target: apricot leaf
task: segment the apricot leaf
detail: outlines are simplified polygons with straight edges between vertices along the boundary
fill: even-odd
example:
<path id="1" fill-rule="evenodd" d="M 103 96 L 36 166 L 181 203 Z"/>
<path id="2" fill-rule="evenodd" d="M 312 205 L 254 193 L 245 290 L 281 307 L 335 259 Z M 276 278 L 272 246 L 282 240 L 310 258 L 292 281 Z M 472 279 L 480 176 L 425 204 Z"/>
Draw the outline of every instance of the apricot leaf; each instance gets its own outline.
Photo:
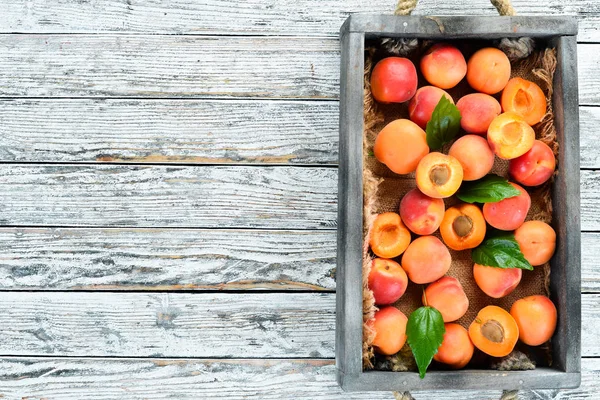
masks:
<path id="1" fill-rule="evenodd" d="M 456 106 L 444 96 L 442 96 L 436 106 L 429 121 L 426 126 L 426 140 L 430 150 L 438 150 L 445 144 L 453 140 L 458 133 L 460 128 L 461 115 L 460 112 Z"/>
<path id="2" fill-rule="evenodd" d="M 533 270 L 532 266 L 525 258 L 521 251 L 518 243 L 515 238 L 514 234 L 506 232 L 495 232 L 483 241 L 481 245 L 472 250 L 472 260 L 476 263 L 481 265 L 507 269 L 510 268 L 516 268 L 528 270 Z"/>
<path id="3" fill-rule="evenodd" d="M 487 174 L 484 178 L 474 181 L 464 181 L 456 195 L 461 200 L 468 203 L 483 203 L 496 202 L 508 198 L 518 196 L 521 192 L 509 183 L 508 180 L 500 176 L 493 174 Z"/>
<path id="4" fill-rule="evenodd" d="M 415 358 L 419 371 L 420 378 L 424 379 L 427 369 L 442 343 L 445 330 L 443 318 L 440 312 L 434 308 L 429 306 L 423 306 L 411 313 L 408 319 L 407 326 L 407 340 Z"/>

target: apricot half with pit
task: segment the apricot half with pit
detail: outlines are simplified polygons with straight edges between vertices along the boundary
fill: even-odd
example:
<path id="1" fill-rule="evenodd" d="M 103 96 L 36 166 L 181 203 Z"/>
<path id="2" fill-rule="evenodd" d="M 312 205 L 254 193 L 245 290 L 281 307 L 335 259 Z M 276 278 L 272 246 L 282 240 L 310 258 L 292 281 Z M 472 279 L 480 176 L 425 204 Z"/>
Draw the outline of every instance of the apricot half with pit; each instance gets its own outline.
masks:
<path id="1" fill-rule="evenodd" d="M 451 196 L 457 191 L 461 184 L 463 179 L 463 169 L 459 161 L 454 157 L 437 152 L 432 152 L 422 158 L 417 166 L 416 177 L 417 186 L 421 192 L 433 198 L 446 198 Z"/>

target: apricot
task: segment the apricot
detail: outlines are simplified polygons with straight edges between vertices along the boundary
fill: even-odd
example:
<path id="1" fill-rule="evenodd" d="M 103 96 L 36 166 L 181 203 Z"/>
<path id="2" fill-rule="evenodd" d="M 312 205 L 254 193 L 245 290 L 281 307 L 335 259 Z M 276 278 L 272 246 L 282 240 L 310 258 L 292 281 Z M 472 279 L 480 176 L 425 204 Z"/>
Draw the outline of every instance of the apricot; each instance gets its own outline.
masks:
<path id="1" fill-rule="evenodd" d="M 371 269 L 368 278 L 368 287 L 373 293 L 376 304 L 381 305 L 394 303 L 405 293 L 408 283 L 408 278 L 405 272 L 399 264 L 392 260 L 379 258 L 375 258 L 372 262 Z"/>
<path id="2" fill-rule="evenodd" d="M 510 268 L 506 269 L 489 266 L 486 266 L 475 263 L 473 269 L 473 273 L 475 281 L 479 288 L 487 295 L 493 298 L 501 298 L 511 293 L 518 285 L 522 277 L 522 270 L 518 268 Z"/>
<path id="3" fill-rule="evenodd" d="M 440 227 L 440 233 L 445 244 L 450 248 L 454 250 L 462 250 L 475 248 L 481 244 L 484 239 L 486 231 L 486 223 L 483 215 L 480 209 L 476 206 L 472 204 L 461 204 L 447 209 Z"/>
<path id="4" fill-rule="evenodd" d="M 549 225 L 541 221 L 527 221 L 520 226 L 515 232 L 515 238 L 526 260 L 533 266 L 543 265 L 550 260 L 554 253 L 556 245 L 556 234 L 553 228 Z"/>
<path id="5" fill-rule="evenodd" d="M 467 132 L 472 134 L 485 135 L 492 120 L 501 113 L 501 104 L 493 97 L 483 93 L 473 93 L 464 96 L 457 101 L 456 105 L 461 114 L 461 127 Z"/>
<path id="6" fill-rule="evenodd" d="M 403 255 L 401 264 L 411 281 L 418 284 L 423 284 L 432 282 L 444 276 L 449 269 L 451 264 L 451 256 L 445 245 L 436 236 L 421 236 L 413 241 L 408 247 Z"/>
<path id="7" fill-rule="evenodd" d="M 489 145 L 493 152 L 500 158 L 510 160 L 523 155 L 531 149 L 535 140 L 535 132 L 526 122 L 521 116 L 512 112 L 506 112 L 494 118 L 489 127 L 487 137 Z"/>
<path id="8" fill-rule="evenodd" d="M 487 94 L 494 94 L 500 92 L 506 85 L 510 79 L 511 67 L 508 57 L 500 50 L 496 48 L 483 48 L 474 53 L 470 58 L 467 65 L 467 80 L 470 86 L 477 91 Z"/>
<path id="9" fill-rule="evenodd" d="M 425 129 L 427 124 L 431 118 L 433 111 L 443 95 L 453 104 L 455 104 L 451 96 L 443 90 L 434 86 L 425 86 L 418 89 L 414 97 L 410 100 L 408 108 L 409 112 L 409 118 L 423 129 Z"/>
<path id="10" fill-rule="evenodd" d="M 437 152 L 432 152 L 423 157 L 417 166 L 416 175 L 416 183 L 418 188 L 425 194 L 434 198 L 446 198 L 451 196 L 457 191 L 461 184 L 463 179 L 463 170 L 459 161 L 454 157 Z"/>
<path id="11" fill-rule="evenodd" d="M 520 186 L 511 182 L 509 183 L 521 192 L 518 196 L 507 198 L 497 202 L 485 203 L 483 207 L 483 214 L 486 221 L 493 227 L 502 230 L 510 231 L 516 229 L 523 224 L 531 205 L 531 199 L 528 193 Z"/>
<path id="12" fill-rule="evenodd" d="M 455 321 L 462 317 L 467 312 L 469 305 L 469 301 L 460 282 L 454 277 L 445 276 L 434 282 L 428 285 L 423 294 L 422 299 L 424 305 L 428 305 L 437 309 L 442 315 L 444 322 L 450 322 Z"/>
<path id="13" fill-rule="evenodd" d="M 366 323 L 375 333 L 374 339 L 372 344 L 376 352 L 385 355 L 392 355 L 398 352 L 404 345 L 407 339 L 406 332 L 406 325 L 408 320 L 405 314 L 393 306 L 386 306 L 375 312 L 374 317 Z"/>
<path id="14" fill-rule="evenodd" d="M 534 125 L 540 122 L 546 112 L 547 103 L 546 98 L 541 88 L 533 82 L 517 77 L 509 80 L 502 93 L 501 100 L 502 108 L 504 112 L 514 112 L 522 116 L 529 125 Z"/>
<path id="15" fill-rule="evenodd" d="M 389 57 L 383 59 L 377 63 L 373 69 L 371 76 L 371 92 L 376 101 L 383 103 L 402 103 L 411 99 L 414 95 L 417 89 L 418 78 L 416 69 L 414 65 L 409 59 L 400 57 Z"/>
<path id="16" fill-rule="evenodd" d="M 429 197 L 415 188 L 408 192 L 402 199 L 400 203 L 400 216 L 408 229 L 418 235 L 429 235 L 436 231 L 440 225 L 444 216 L 445 206 L 443 200 Z"/>
<path id="17" fill-rule="evenodd" d="M 378 161 L 386 165 L 389 169 L 398 174 L 407 174 L 415 171 L 420 160 L 429 153 L 429 148 L 426 139 L 426 132 L 413 122 L 407 119 L 399 119 L 388 123 L 379 133 L 375 141 L 374 148 L 374 154 Z"/>
<path id="18" fill-rule="evenodd" d="M 398 256 L 406 250 L 411 240 L 411 236 L 409 231 L 405 226 L 398 214 L 391 212 L 387 212 L 378 215 L 375 219 L 372 226 L 370 238 L 370 247 L 374 254 L 382 258 L 393 258 Z"/>
<path id="19" fill-rule="evenodd" d="M 553 175 L 555 167 L 555 157 L 551 148 L 539 140 L 535 140 L 530 150 L 521 156 L 509 161 L 509 173 L 516 181 L 526 186 L 535 186 L 540 185 L 548 180 Z"/>
<path id="20" fill-rule="evenodd" d="M 458 160 L 462 167 L 463 171 L 463 180 L 468 181 L 476 180 L 482 178 L 490 172 L 494 164 L 494 154 L 490 148 L 487 141 L 483 137 L 475 135 L 465 135 L 455 141 L 449 150 L 448 154 Z"/>
<path id="21" fill-rule="evenodd" d="M 438 348 L 438 352 L 432 358 L 437 361 L 448 365 L 455 369 L 459 369 L 462 368 L 468 364 L 472 357 L 474 352 L 474 346 L 466 329 L 457 323 L 445 323 L 445 333 L 443 338 L 442 345 Z"/>
<path id="22" fill-rule="evenodd" d="M 512 306 L 510 312 L 518 326 L 520 340 L 524 343 L 531 346 L 538 346 L 550 340 L 555 330 L 557 322 L 557 311 L 555 305 L 548 297 L 540 295 L 532 295 L 516 301 Z"/>
<path id="23" fill-rule="evenodd" d="M 433 85 L 443 89 L 448 89 L 454 87 L 463 79 L 467 72 L 467 65 L 464 57 L 460 51 L 455 47 L 449 44 L 443 43 L 439 43 L 432 46 L 425 54 L 422 58 L 420 64 L 420 68 L 423 75 L 428 82 Z"/>
<path id="24" fill-rule="evenodd" d="M 499 307 L 490 305 L 480 310 L 475 319 L 471 324 L 469 328 L 469 335 L 472 342 L 478 349 L 485 353 L 494 357 L 503 357 L 511 353 L 519 338 L 519 329 L 515 320 L 508 312 Z"/>

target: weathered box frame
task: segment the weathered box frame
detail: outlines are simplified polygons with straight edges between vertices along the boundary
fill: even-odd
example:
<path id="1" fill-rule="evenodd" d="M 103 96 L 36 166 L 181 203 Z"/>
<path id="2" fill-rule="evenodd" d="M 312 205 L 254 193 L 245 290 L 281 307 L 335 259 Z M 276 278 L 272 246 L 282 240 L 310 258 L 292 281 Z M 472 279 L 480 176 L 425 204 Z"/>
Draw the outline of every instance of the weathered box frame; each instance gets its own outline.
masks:
<path id="1" fill-rule="evenodd" d="M 336 355 L 338 381 L 344 390 L 353 391 L 389 390 L 474 389 L 534 389 L 571 388 L 580 386 L 581 316 L 580 239 L 579 134 L 576 47 L 577 21 L 570 17 L 435 17 L 364 15 L 352 15 L 342 24 L 341 33 L 340 147 L 338 233 Z M 554 79 L 553 105 L 559 145 L 558 172 L 553 187 L 554 224 L 557 229 L 557 248 L 551 263 L 551 297 L 558 309 L 558 324 L 553 340 L 553 368 L 505 372 L 490 370 L 431 371 L 421 380 L 416 372 L 403 372 L 362 371 L 363 316 L 362 293 L 363 189 L 362 173 L 363 141 L 363 85 L 365 40 L 380 37 L 397 37 L 441 40 L 454 39 L 494 39 L 524 36 L 546 39 L 557 51 L 558 63 Z"/>

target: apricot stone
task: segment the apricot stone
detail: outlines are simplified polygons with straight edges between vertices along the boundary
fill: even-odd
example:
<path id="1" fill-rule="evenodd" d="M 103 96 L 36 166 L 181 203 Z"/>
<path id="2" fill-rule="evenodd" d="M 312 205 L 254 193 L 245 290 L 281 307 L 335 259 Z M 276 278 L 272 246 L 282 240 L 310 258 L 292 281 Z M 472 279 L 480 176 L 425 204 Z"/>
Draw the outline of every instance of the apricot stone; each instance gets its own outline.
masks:
<path id="1" fill-rule="evenodd" d="M 538 346 L 550 340 L 555 331 L 557 320 L 557 311 L 555 306 L 549 298 L 541 295 L 532 295 L 516 301 L 511 308 L 510 313 L 517 323 L 519 330 L 519 338 L 524 343 L 531 346 Z"/>
<path id="2" fill-rule="evenodd" d="M 468 364 L 472 357 L 474 352 L 474 346 L 470 338 L 466 329 L 457 323 L 445 323 L 445 333 L 443 339 L 442 345 L 438 348 L 438 352 L 433 356 L 434 360 L 448 365 L 454 369 L 458 369 L 462 368 Z"/>
<path id="3" fill-rule="evenodd" d="M 519 183 L 526 186 L 538 186 L 550 179 L 554 172 L 556 163 L 554 154 L 551 148 L 539 140 L 535 140 L 530 150 L 519 157 L 510 160 L 509 167 L 509 173 Z"/>
<path id="4" fill-rule="evenodd" d="M 467 80 L 470 86 L 477 91 L 491 95 L 499 92 L 504 88 L 510 79 L 511 71 L 511 66 L 508 57 L 499 49 L 490 47 L 481 49 L 474 53 L 470 58 L 467 65 Z"/>
<path id="5" fill-rule="evenodd" d="M 448 154 L 458 160 L 462 167 L 463 171 L 463 180 L 468 181 L 476 180 L 482 178 L 490 172 L 494 164 L 494 154 L 490 148 L 486 139 L 476 135 L 465 135 L 456 140 L 451 147 Z"/>
<path id="6" fill-rule="evenodd" d="M 449 269 L 451 264 L 451 256 L 445 245 L 436 236 L 421 236 L 413 241 L 406 250 L 403 255 L 401 264 L 411 281 L 418 284 L 423 284 L 432 282 L 444 276 Z"/>
<path id="7" fill-rule="evenodd" d="M 476 206 L 472 204 L 461 204 L 448 209 L 445 214 L 440 227 L 440 233 L 445 244 L 450 248 L 454 250 L 462 250 L 475 248 L 481 244 L 484 239 L 486 231 L 486 223 L 483 215 L 480 209 Z"/>
<path id="8" fill-rule="evenodd" d="M 437 309 L 442 315 L 444 322 L 450 322 L 455 321 L 462 317 L 467 312 L 469 305 L 469 301 L 460 282 L 454 277 L 445 276 L 434 282 L 428 285 L 424 292 L 422 299 L 424 305 L 428 305 Z"/>
<path id="9" fill-rule="evenodd" d="M 377 353 L 385 355 L 392 355 L 398 352 L 404 345 L 407 339 L 406 332 L 406 325 L 408 320 L 405 314 L 393 306 L 386 306 L 377 311 L 372 319 L 366 323 L 376 333 L 372 345 Z"/>
<path id="10" fill-rule="evenodd" d="M 402 103 L 411 99 L 414 95 L 417 89 L 418 80 L 415 66 L 409 59 L 400 57 L 387 57 L 377 63 L 372 72 L 370 81 L 372 94 L 376 101 L 383 103 Z"/>
<path id="11" fill-rule="evenodd" d="M 408 192 L 402 199 L 400 203 L 400 215 L 407 228 L 417 235 L 429 235 L 437 230 L 444 216 L 445 206 L 443 200 L 429 197 L 424 194 L 416 188 Z"/>
<path id="12" fill-rule="evenodd" d="M 506 269 L 489 266 L 485 266 L 475 263 L 473 269 L 473 273 L 475 281 L 480 289 L 487 295 L 493 298 L 501 298 L 511 293 L 518 285 L 522 277 L 522 270 L 518 268 L 510 268 Z"/>
<path id="13" fill-rule="evenodd" d="M 376 256 L 383 258 L 393 258 L 398 256 L 406 250 L 411 240 L 410 231 L 406 228 L 398 214 L 391 212 L 380 214 L 376 217 L 371 228 L 370 241 L 369 241 L 371 249 Z"/>
<path id="14" fill-rule="evenodd" d="M 553 228 L 549 225 L 541 221 L 527 221 L 520 226 L 515 232 L 515 238 L 526 260 L 533 266 L 537 266 L 542 265 L 549 261 L 553 255 L 556 247 L 556 234 Z"/>
<path id="15" fill-rule="evenodd" d="M 446 198 L 451 196 L 457 191 L 461 184 L 463 179 L 463 170 L 459 161 L 454 157 L 437 152 L 432 152 L 423 157 L 417 166 L 416 177 L 417 187 L 425 194 L 434 198 Z"/>
<path id="16" fill-rule="evenodd" d="M 448 100 L 454 104 L 454 102 L 451 96 L 443 90 L 434 86 L 425 86 L 418 89 L 414 97 L 409 101 L 409 114 L 410 120 L 414 122 L 423 129 L 425 129 L 427 124 L 431 118 L 433 112 L 442 96 L 445 96 Z"/>
<path id="17" fill-rule="evenodd" d="M 391 304 L 395 302 L 405 293 L 408 283 L 408 278 L 405 272 L 399 264 L 392 260 L 379 258 L 375 258 L 372 262 L 371 269 L 368 278 L 368 287 L 373 293 L 376 304 L 380 305 Z"/>
<path id="18" fill-rule="evenodd" d="M 433 85 L 443 89 L 448 89 L 457 85 L 464 77 L 467 72 L 467 65 L 464 57 L 460 51 L 455 47 L 449 44 L 443 43 L 439 43 L 432 46 L 421 59 L 420 68 L 423 75 L 428 82 Z"/>
<path id="19" fill-rule="evenodd" d="M 493 97 L 483 93 L 471 93 L 459 99 L 456 105 L 461 114 L 461 126 L 467 133 L 482 135 L 486 135 L 489 126 L 494 118 L 501 113 L 501 104 Z"/>
<path id="20" fill-rule="evenodd" d="M 512 112 L 507 112 L 500 115 L 493 120 L 488 129 L 487 139 L 490 147 L 495 154 L 500 158 L 510 160 L 523 155 L 531 149 L 535 140 L 535 132 L 526 122 L 521 116 Z"/>
<path id="21" fill-rule="evenodd" d="M 514 183 L 510 182 L 512 186 L 519 190 L 520 194 L 518 196 L 507 198 L 497 202 L 486 203 L 483 207 L 483 214 L 486 221 L 495 228 L 502 230 L 511 231 L 520 227 L 524 222 L 531 205 L 531 199 L 528 193 L 520 186 Z"/>
<path id="22" fill-rule="evenodd" d="M 426 132 L 413 122 L 407 119 L 399 119 L 388 123 L 379 133 L 375 141 L 374 148 L 374 154 L 378 161 L 386 165 L 389 169 L 398 174 L 407 174 L 415 171 L 421 159 L 430 152 L 426 139 Z"/>

